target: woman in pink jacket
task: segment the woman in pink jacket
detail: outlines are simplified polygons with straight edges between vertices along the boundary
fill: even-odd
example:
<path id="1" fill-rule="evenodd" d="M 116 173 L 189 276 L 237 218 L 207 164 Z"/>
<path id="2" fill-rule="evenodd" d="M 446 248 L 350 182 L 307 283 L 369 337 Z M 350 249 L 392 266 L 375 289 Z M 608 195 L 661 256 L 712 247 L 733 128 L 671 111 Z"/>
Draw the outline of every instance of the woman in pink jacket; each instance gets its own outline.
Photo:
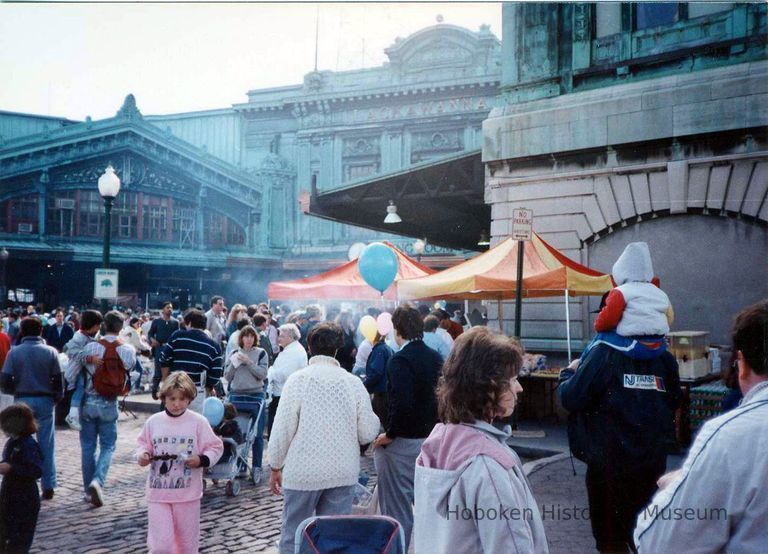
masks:
<path id="1" fill-rule="evenodd" d="M 476 327 L 459 336 L 443 367 L 443 374 L 437 389 L 439 422 L 422 445 L 415 472 L 414 546 L 416 552 L 547 553 L 548 547 L 541 517 L 518 455 L 505 444 L 510 432 L 493 426 L 494 420 L 512 415 L 518 393 L 523 391 L 516 378 L 522 361 L 520 351 L 509 338 L 495 334 L 484 327 Z"/>

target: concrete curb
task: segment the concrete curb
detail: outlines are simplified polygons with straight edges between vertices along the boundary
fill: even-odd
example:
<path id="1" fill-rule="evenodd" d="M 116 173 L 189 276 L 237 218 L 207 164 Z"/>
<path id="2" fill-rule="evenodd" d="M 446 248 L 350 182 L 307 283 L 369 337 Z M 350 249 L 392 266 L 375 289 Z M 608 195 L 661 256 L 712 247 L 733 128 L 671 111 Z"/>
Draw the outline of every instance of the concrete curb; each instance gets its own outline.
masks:
<path id="1" fill-rule="evenodd" d="M 526 475 L 529 476 L 534 473 L 551 464 L 564 460 L 569 459 L 570 455 L 567 453 L 559 453 L 547 457 L 529 462 L 523 465 L 523 470 Z"/>

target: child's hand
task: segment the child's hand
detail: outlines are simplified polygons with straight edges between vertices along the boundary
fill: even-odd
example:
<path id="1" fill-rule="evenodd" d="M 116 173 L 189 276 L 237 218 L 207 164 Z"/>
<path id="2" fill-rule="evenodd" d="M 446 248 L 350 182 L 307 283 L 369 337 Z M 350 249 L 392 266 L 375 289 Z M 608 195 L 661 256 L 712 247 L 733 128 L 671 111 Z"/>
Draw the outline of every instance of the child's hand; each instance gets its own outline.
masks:
<path id="1" fill-rule="evenodd" d="M 194 469 L 195 468 L 199 468 L 201 465 L 201 461 L 199 456 L 197 455 L 193 455 L 186 459 L 185 464 L 186 467 Z"/>
<path id="2" fill-rule="evenodd" d="M 0 475 L 5 475 L 10 472 L 11 468 L 10 464 L 6 462 L 2 462 L 1 464 L 0 462 Z"/>
<path id="3" fill-rule="evenodd" d="M 151 462 L 151 456 L 148 452 L 144 452 L 141 456 L 138 457 L 138 464 L 143 467 L 149 465 Z"/>

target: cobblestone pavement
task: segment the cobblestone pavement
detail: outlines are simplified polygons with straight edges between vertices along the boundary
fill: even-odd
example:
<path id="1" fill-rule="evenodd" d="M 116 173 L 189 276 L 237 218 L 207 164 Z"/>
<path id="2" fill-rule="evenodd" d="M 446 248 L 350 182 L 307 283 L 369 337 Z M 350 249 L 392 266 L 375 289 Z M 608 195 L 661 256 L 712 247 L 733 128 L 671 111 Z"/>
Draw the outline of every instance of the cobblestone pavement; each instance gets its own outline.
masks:
<path id="1" fill-rule="evenodd" d="M 586 465 L 574 459 L 577 476 L 573 476 L 573 470 L 569 457 L 547 465 L 529 474 L 529 480 L 540 509 L 548 541 L 551 554 L 568 553 L 592 553 L 596 552 L 588 515 L 588 506 L 585 482 Z"/>
<path id="2" fill-rule="evenodd" d="M 146 471 L 133 461 L 135 441 L 148 414 L 140 414 L 137 420 L 121 415 L 118 429 L 118 444 L 105 488 L 105 506 L 97 509 L 82 500 L 79 441 L 77 432 L 67 429 L 57 429 L 56 447 L 59 487 L 53 500 L 43 502 L 32 552 L 40 553 L 85 553 L 96 554 L 145 553 L 147 527 L 144 488 Z M 275 540 L 279 538 L 283 497 L 272 496 L 265 484 L 257 487 L 245 482 L 238 497 L 225 496 L 223 482 L 216 487 L 209 486 L 203 499 L 201 514 L 201 553 L 275 552 Z M 577 477 L 573 476 L 570 461 L 565 459 L 544 466 L 530 474 L 530 480 L 542 514 L 552 553 L 595 552 L 589 523 L 580 514 L 587 505 L 584 482 L 585 466 L 576 461 Z M 363 467 L 371 477 L 370 488 L 376 480 L 372 457 L 363 457 Z M 579 515 L 574 517 L 574 506 Z"/>
<path id="3" fill-rule="evenodd" d="M 104 490 L 106 504 L 101 508 L 95 508 L 82 500 L 79 441 L 77 432 L 59 428 L 56 433 L 56 457 L 59 486 L 52 501 L 43 501 L 32 552 L 64 554 L 73 553 L 146 553 L 147 518 L 144 491 L 146 469 L 139 467 L 132 457 L 137 437 L 148 415 L 140 413 L 137 421 L 121 414 L 118 426 L 118 443 Z M 221 553 L 274 551 L 274 541 L 279 538 L 282 507 L 282 497 L 272 496 L 266 484 L 257 487 L 244 481 L 239 497 L 227 497 L 222 482 L 216 488 L 209 485 L 202 502 L 201 515 L 201 551 L 205 553 Z M 366 457 L 363 468 L 372 476 L 371 485 L 375 482 L 372 458 Z"/>

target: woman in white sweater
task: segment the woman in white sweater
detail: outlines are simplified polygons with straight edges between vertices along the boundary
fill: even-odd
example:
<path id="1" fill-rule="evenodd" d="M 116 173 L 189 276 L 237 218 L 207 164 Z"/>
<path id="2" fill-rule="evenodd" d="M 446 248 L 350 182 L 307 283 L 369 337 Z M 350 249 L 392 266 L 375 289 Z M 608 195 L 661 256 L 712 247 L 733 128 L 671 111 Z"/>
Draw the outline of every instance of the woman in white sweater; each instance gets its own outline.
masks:
<path id="1" fill-rule="evenodd" d="M 285 554 L 294 552 L 294 537 L 298 523 L 313 515 L 343 515 L 351 513 L 353 492 L 359 473 L 359 446 L 373 441 L 378 434 L 380 423 L 371 406 L 370 398 L 361 381 L 342 368 L 333 356 L 343 344 L 343 333 L 336 323 L 322 323 L 314 327 L 307 338 L 311 356 L 308 367 L 292 374 L 284 385 L 268 447 L 268 456 L 271 467 L 270 486 L 273 494 L 284 494 L 284 503 L 280 544 L 280 553 Z"/>

